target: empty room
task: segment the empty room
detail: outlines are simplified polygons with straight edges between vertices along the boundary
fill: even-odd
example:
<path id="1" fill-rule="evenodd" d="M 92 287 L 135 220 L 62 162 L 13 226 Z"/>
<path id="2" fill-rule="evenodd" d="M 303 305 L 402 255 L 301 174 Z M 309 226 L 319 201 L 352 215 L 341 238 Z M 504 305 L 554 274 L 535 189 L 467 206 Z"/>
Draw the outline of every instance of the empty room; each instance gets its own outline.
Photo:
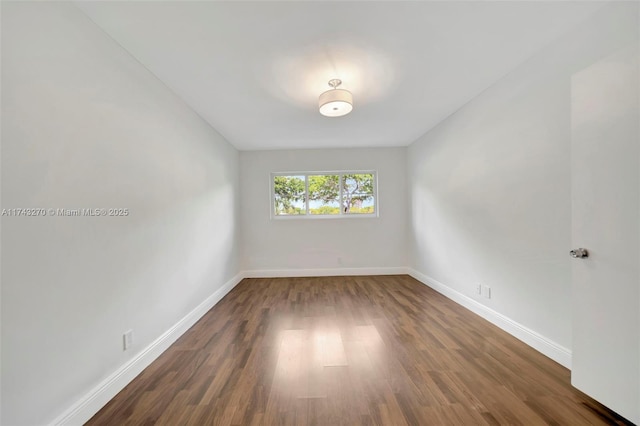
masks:
<path id="1" fill-rule="evenodd" d="M 4 426 L 77 425 L 640 425 L 640 2 L 624 1 L 0 1 L 0 5 L 1 189 L 1 364 L 0 423 Z"/>

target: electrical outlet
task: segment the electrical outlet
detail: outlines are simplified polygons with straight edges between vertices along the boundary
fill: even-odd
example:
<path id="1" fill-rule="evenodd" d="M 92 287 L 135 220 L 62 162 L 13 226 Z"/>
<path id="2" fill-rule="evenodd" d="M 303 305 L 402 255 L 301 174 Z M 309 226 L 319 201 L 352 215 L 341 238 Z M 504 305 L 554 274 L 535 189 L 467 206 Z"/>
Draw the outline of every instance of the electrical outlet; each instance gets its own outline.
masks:
<path id="1" fill-rule="evenodd" d="M 482 286 L 479 282 L 477 285 L 476 283 L 476 293 L 477 295 L 481 295 L 482 293 Z"/>
<path id="2" fill-rule="evenodd" d="M 482 291 L 485 298 L 490 299 L 491 299 L 491 288 L 488 286 L 483 286 Z"/>
<path id="3" fill-rule="evenodd" d="M 123 350 L 127 350 L 128 349 L 132 346 L 134 341 L 133 330 L 127 330 L 123 335 Z"/>

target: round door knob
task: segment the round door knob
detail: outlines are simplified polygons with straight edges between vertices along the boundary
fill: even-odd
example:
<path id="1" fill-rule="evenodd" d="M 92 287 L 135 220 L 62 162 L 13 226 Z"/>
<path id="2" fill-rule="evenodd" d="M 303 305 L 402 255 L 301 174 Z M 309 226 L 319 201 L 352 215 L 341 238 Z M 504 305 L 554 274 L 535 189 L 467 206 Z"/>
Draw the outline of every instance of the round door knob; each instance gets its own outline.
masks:
<path id="1" fill-rule="evenodd" d="M 588 252 L 586 249 L 582 248 L 578 248 L 570 251 L 570 253 L 571 257 L 576 258 L 587 258 L 588 256 Z"/>

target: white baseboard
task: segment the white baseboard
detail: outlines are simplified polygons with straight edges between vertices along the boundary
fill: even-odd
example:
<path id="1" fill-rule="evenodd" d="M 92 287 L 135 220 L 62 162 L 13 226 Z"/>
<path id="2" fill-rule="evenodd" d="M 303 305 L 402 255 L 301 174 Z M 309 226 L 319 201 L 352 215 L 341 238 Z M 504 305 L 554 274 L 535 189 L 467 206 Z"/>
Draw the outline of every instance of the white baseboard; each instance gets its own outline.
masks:
<path id="1" fill-rule="evenodd" d="M 85 423 L 119 392 L 156 359 L 215 305 L 244 278 L 243 273 L 239 273 L 220 288 L 148 346 L 81 398 L 61 415 L 53 421 L 51 425 L 81 425 Z"/>
<path id="2" fill-rule="evenodd" d="M 441 283 L 434 279 L 411 268 L 408 268 L 408 274 L 414 278 L 450 299 L 477 314 L 528 345 L 548 357 L 571 370 L 572 351 L 568 349 L 513 320 L 493 310 L 471 298 Z"/>
<path id="3" fill-rule="evenodd" d="M 311 269 L 280 269 L 252 270 L 244 271 L 244 278 L 264 278 L 287 277 L 305 277 L 328 276 L 348 276 L 371 275 L 391 275 L 408 274 L 408 267 L 365 267 L 363 268 L 333 268 Z"/>

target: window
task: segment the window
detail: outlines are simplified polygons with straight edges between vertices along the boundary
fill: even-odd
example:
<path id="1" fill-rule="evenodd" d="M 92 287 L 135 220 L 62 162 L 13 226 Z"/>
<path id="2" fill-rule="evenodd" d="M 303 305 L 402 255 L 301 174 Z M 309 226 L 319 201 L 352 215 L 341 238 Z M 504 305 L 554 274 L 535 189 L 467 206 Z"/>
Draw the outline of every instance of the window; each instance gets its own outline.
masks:
<path id="1" fill-rule="evenodd" d="M 377 216 L 377 185 L 375 171 L 348 171 L 346 172 L 275 173 L 271 174 L 272 194 L 272 212 L 274 216 L 281 217 L 293 216 L 320 217 L 359 216 L 366 215 Z"/>

